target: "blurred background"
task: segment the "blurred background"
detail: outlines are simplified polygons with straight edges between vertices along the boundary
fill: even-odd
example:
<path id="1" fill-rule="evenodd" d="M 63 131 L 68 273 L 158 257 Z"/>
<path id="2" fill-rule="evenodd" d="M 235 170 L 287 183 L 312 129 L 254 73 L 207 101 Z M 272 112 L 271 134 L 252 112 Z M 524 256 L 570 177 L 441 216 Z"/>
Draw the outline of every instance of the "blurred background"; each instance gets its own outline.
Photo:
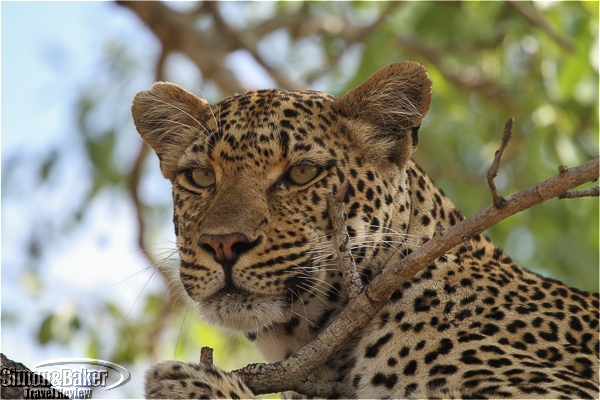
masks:
<path id="1" fill-rule="evenodd" d="M 1 349 L 8 357 L 31 366 L 51 358 L 88 357 L 112 361 L 132 371 L 132 382 L 114 391 L 94 393 L 94 397 L 142 397 L 143 369 L 163 358 L 197 362 L 201 345 L 215 348 L 215 363 L 226 370 L 242 367 L 261 358 L 243 339 L 203 323 L 178 286 L 169 182 L 161 177 L 156 156 L 142 143 L 131 122 L 130 107 L 134 95 L 158 80 L 172 81 L 213 103 L 236 92 L 268 87 L 317 89 L 340 95 L 362 82 L 380 67 L 400 60 L 415 60 L 426 66 L 433 81 L 433 105 L 423 124 L 416 160 L 468 216 L 492 203 L 485 178 L 508 116 L 515 116 L 515 130 L 496 180 L 501 195 L 507 195 L 556 174 L 559 165 L 576 166 L 598 155 L 598 2 L 510 2 L 137 2 L 2 2 L 1 7 L 1 137 L 2 141 L 1 184 Z M 504 221 L 486 232 L 524 267 L 595 292 L 599 285 L 599 206 L 597 198 L 550 201 Z"/>

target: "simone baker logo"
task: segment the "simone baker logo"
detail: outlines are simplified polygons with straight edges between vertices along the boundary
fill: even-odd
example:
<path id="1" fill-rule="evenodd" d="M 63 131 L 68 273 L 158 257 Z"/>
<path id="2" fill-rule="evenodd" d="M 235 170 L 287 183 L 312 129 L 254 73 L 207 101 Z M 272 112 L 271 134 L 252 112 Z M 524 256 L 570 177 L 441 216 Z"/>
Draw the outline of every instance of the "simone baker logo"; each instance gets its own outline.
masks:
<path id="1" fill-rule="evenodd" d="M 45 361 L 35 365 L 35 371 L 21 370 L 14 368 L 4 368 L 0 371 L 1 383 L 3 387 L 17 387 L 23 389 L 23 398 L 28 399 L 36 398 L 40 399 L 47 398 L 67 398 L 75 399 L 92 398 L 92 390 L 96 388 L 102 388 L 106 390 L 117 388 L 129 382 L 131 375 L 123 366 L 107 361 L 88 358 L 65 358 Z"/>

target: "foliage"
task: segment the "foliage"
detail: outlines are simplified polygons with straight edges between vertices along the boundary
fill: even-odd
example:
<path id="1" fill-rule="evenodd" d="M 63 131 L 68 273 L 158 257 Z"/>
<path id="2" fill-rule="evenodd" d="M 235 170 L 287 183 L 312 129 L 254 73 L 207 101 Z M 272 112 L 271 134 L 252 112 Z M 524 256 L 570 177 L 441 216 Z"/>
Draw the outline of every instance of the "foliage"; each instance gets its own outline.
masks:
<path id="1" fill-rule="evenodd" d="M 312 88 L 340 95 L 361 82 L 386 63 L 411 59 L 426 65 L 434 84 L 432 108 L 422 127 L 416 159 L 468 216 L 492 202 L 484 179 L 508 117 L 515 116 L 515 134 L 505 154 L 496 183 L 504 196 L 554 175 L 559 165 L 576 166 L 598 155 L 598 2 L 519 3 L 515 2 L 349 2 L 199 3 L 180 11 L 156 2 L 123 4 L 140 16 L 145 7 L 162 7 L 177 17 L 181 27 L 187 26 L 207 41 L 199 51 L 203 64 L 169 38 L 159 36 L 163 54 L 156 54 L 156 77 L 178 83 L 214 102 L 236 90 L 257 88 L 266 84 Z M 143 230 L 138 239 L 152 259 L 165 257 L 152 249 L 165 230 L 170 230 L 170 207 L 168 193 L 149 197 L 143 186 L 160 178 L 154 155 L 146 156 L 128 118 L 131 94 L 148 86 L 154 77 L 131 43 L 108 42 L 105 62 L 97 67 L 99 72 L 79 94 L 76 125 L 80 134 L 75 145 L 54 148 L 32 160 L 21 153 L 3 158 L 2 179 L 3 200 L 17 200 L 21 197 L 22 163 L 33 163 L 37 169 L 36 184 L 50 196 L 62 195 L 54 186 L 65 159 L 81 156 L 87 160 L 83 189 L 58 216 L 45 216 L 49 226 L 42 236 L 32 229 L 28 247 L 23 249 L 23 276 L 38 276 L 31 293 L 45 289 L 39 278 L 56 237 L 74 235 L 98 201 L 133 201 Z M 181 315 L 191 311 L 182 301 L 171 272 L 170 255 L 155 278 L 163 277 L 164 294 L 157 290 L 145 291 L 139 300 L 144 310 L 128 316 L 128 306 L 114 299 L 85 312 L 81 309 L 67 315 L 51 309 L 39 319 L 37 336 L 40 343 L 68 343 L 75 337 L 86 343 L 87 355 L 129 364 L 144 357 L 197 359 L 200 345 L 215 347 L 216 363 L 227 369 L 241 367 L 258 356 L 239 338 L 220 340 L 224 336 L 193 317 L 183 325 Z M 599 219 L 597 198 L 550 201 L 496 225 L 487 233 L 523 266 L 585 289 L 597 291 L 599 279 Z M 114 6 L 115 12 L 130 13 L 126 8 Z M 159 30 L 150 23 L 149 27 L 156 35 Z"/>

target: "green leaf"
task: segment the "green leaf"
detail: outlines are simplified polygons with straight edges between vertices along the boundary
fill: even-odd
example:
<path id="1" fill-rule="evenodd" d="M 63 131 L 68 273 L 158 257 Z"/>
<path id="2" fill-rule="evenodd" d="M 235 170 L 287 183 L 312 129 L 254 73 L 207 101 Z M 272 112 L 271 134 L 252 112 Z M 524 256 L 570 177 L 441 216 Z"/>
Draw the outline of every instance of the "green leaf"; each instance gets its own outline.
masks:
<path id="1" fill-rule="evenodd" d="M 81 328 L 81 322 L 80 318 L 76 315 L 72 317 L 69 323 L 69 327 L 71 331 L 79 331 Z"/>
<path id="2" fill-rule="evenodd" d="M 59 158 L 59 154 L 56 149 L 52 150 L 42 163 L 39 170 L 40 179 L 42 182 L 47 180 L 49 176 L 56 164 Z"/>
<path id="3" fill-rule="evenodd" d="M 55 315 L 48 315 L 42 322 L 39 329 L 38 334 L 38 340 L 40 344 L 46 344 L 50 342 L 50 341 L 54 339 L 53 328 L 53 324 L 55 319 Z"/>

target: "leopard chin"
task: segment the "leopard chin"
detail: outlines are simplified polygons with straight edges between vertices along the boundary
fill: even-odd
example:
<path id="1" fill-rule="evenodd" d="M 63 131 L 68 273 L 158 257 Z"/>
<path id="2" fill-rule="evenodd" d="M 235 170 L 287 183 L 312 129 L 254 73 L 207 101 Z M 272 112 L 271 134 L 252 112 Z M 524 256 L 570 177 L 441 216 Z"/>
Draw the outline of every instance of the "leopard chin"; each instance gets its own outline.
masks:
<path id="1" fill-rule="evenodd" d="M 285 322 L 289 319 L 290 309 L 290 304 L 284 296 L 254 294 L 239 291 L 233 292 L 228 292 L 222 291 L 206 299 L 198 300 L 200 311 L 205 320 L 209 322 L 231 330 L 244 332 L 251 331 L 257 332 L 276 323 L 281 323 Z"/>

